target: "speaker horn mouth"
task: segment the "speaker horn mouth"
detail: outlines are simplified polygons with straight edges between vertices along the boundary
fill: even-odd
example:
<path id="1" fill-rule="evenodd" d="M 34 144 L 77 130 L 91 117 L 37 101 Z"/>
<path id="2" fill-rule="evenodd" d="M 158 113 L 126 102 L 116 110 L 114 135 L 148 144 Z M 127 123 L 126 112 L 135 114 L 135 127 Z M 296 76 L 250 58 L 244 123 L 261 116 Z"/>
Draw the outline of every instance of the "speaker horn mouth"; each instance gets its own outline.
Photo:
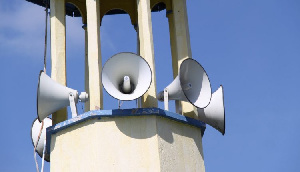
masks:
<path id="1" fill-rule="evenodd" d="M 45 72 L 42 70 L 41 70 L 39 74 L 38 84 L 37 91 L 36 103 L 37 101 L 36 105 L 37 103 L 37 115 L 39 111 L 38 108 L 39 107 L 38 104 L 39 91 L 40 83 L 41 74 Z M 38 121 L 41 122 L 43 121 L 41 120 L 39 114 L 38 117 Z"/>
<path id="2" fill-rule="evenodd" d="M 129 52 L 123 52 L 114 55 L 107 60 L 103 67 L 101 76 L 102 84 L 107 93 L 111 96 L 119 100 L 125 101 L 129 101 L 134 100 L 144 95 L 149 89 L 152 82 L 152 72 L 150 67 L 146 60 L 142 57 L 136 54 Z"/>
<path id="3" fill-rule="evenodd" d="M 187 58 L 181 63 L 179 71 L 179 79 L 180 83 L 183 93 L 188 101 L 198 108 L 204 108 L 208 106 L 211 100 L 211 97 L 212 93 L 210 81 L 206 71 L 205 70 L 200 63 L 195 60 L 191 58 Z"/>
<path id="4" fill-rule="evenodd" d="M 42 71 L 40 71 L 38 82 L 37 93 L 37 114 L 39 122 L 42 122 L 43 119 L 55 112 L 70 105 L 71 100 L 70 97 L 70 93 L 73 94 L 73 100 L 75 104 L 77 103 L 79 98 L 78 93 L 78 91 L 71 88 L 69 88 L 59 83 L 54 80 L 49 76 Z M 81 98 L 83 98 L 83 100 L 87 100 L 88 96 L 87 94 L 83 94 Z"/>
<path id="5" fill-rule="evenodd" d="M 222 96 L 223 102 L 224 116 L 224 131 L 222 131 L 222 135 L 225 135 L 225 130 L 226 132 L 225 125 L 225 119 L 226 121 L 225 113 L 226 115 L 225 111 L 226 113 L 225 108 L 224 94 L 224 90 L 223 85 L 220 85 L 220 86 L 222 90 Z"/>
<path id="6" fill-rule="evenodd" d="M 198 113 L 198 119 L 213 127 L 214 128 L 224 135 L 225 133 L 225 120 L 226 122 L 225 115 L 224 96 L 224 92 L 222 84 L 213 94 L 212 97 L 210 104 L 205 108 L 199 108 L 197 109 Z"/>
<path id="7" fill-rule="evenodd" d="M 34 123 L 35 123 L 37 118 L 33 121 L 32 125 L 30 135 L 33 147 L 35 146 L 35 144 L 33 140 L 33 132 L 32 134 Z M 45 154 L 45 160 L 48 162 L 50 162 L 50 155 L 49 154 Z M 38 152 L 36 149 L 36 151 L 41 158 L 43 157 L 41 156 L 43 156 L 41 152 Z M 47 120 L 51 120 L 52 122 L 52 119 L 48 117 L 47 118 L 46 116 L 45 121 Z M 48 124 L 44 123 L 44 127 Z M 39 120 L 37 121 L 40 123 L 41 123 Z"/>

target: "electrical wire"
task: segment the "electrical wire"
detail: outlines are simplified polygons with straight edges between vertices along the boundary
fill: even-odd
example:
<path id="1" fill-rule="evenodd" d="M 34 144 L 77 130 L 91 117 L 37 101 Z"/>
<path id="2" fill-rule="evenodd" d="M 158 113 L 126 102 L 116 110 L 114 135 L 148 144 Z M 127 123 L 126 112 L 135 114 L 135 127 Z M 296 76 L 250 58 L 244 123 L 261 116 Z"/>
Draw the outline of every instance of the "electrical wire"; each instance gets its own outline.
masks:
<path id="1" fill-rule="evenodd" d="M 47 50 L 47 35 L 48 19 L 48 5 L 47 1 L 46 3 L 44 2 L 46 7 L 45 10 L 45 36 L 44 57 L 44 71 L 46 74 L 46 66 L 47 58 L 46 60 Z M 38 138 L 34 146 L 34 156 L 36 167 L 37 172 L 39 172 L 39 168 L 38 163 L 36 157 L 36 148 L 40 139 L 40 135 L 41 136 L 44 124 L 44 120 L 43 119 L 42 123 L 38 137 Z M 42 164 L 42 171 L 43 169 L 44 163 L 43 161 Z M 44 155 L 43 156 L 43 160 L 44 162 Z M 43 154 L 44 154 L 44 150 L 43 149 Z M 45 145 L 44 146 L 45 148 Z"/>
<path id="2" fill-rule="evenodd" d="M 36 157 L 36 153 L 34 148 L 34 156 L 36 167 L 36 171 L 39 172 L 39 169 Z"/>
<path id="3" fill-rule="evenodd" d="M 46 138 L 44 141 L 43 150 L 42 163 L 41 172 L 45 171 L 44 170 L 44 164 L 45 152 L 46 142 Z"/>
<path id="4" fill-rule="evenodd" d="M 47 29 L 48 25 L 47 27 L 48 23 L 48 3 L 44 4 L 46 5 L 45 14 L 46 12 L 45 19 L 45 40 L 44 55 L 44 71 L 46 74 L 46 65 L 47 61 L 46 57 L 47 53 Z"/>
<path id="5" fill-rule="evenodd" d="M 34 146 L 34 157 L 36 165 L 36 168 L 37 172 L 39 172 L 38 161 L 37 163 L 36 154 L 36 148 L 39 141 L 40 137 L 41 136 L 44 124 L 44 120 L 43 119 L 42 123 L 38 137 L 38 138 Z"/>

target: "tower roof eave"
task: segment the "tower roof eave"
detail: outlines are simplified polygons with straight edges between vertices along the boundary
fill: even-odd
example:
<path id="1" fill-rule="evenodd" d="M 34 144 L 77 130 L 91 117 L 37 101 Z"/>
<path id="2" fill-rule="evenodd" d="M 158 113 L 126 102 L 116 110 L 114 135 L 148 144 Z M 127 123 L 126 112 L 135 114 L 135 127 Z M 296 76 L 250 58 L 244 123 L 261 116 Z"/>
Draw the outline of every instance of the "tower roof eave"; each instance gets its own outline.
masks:
<path id="1" fill-rule="evenodd" d="M 74 17 L 81 17 L 80 11 L 72 4 L 68 3 L 66 5 L 66 15 Z M 46 6 L 47 3 L 49 8 L 50 7 L 50 3 L 49 0 L 25 0 L 27 1 L 38 5 L 43 7 L 47 7 Z M 158 3 L 152 8 L 152 12 L 156 12 L 161 11 L 165 9 L 166 9 L 166 7 L 164 3 Z M 107 13 L 105 14 L 107 15 L 122 14 L 126 14 L 126 12 L 122 10 L 116 9 L 112 9 L 114 10 L 111 10 Z"/>

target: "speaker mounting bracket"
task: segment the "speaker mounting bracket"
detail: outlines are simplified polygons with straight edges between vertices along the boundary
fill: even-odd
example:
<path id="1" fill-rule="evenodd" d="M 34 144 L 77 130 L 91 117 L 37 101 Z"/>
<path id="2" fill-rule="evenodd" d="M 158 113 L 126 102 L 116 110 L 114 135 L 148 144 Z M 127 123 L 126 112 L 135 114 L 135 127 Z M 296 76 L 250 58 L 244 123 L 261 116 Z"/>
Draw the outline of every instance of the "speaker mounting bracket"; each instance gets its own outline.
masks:
<path id="1" fill-rule="evenodd" d="M 77 110 L 75 102 L 75 97 L 73 93 L 71 93 L 73 92 L 69 93 L 70 109 L 71 107 L 72 118 L 76 117 L 77 115 Z"/>
<path id="2" fill-rule="evenodd" d="M 166 87 L 164 90 L 164 108 L 165 110 L 169 110 L 168 103 L 168 90 Z"/>

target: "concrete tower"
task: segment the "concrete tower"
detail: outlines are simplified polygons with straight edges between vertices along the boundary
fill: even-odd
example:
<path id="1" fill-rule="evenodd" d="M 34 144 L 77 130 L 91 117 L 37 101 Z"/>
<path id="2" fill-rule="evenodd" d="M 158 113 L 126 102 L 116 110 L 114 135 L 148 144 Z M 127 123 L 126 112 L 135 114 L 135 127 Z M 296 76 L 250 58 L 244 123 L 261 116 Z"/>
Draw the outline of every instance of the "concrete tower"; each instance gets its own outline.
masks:
<path id="1" fill-rule="evenodd" d="M 85 91 L 89 93 L 89 101 L 86 105 L 84 114 L 68 120 L 66 110 L 64 109 L 52 114 L 53 126 L 47 129 L 47 150 L 50 155 L 50 171 L 200 171 L 205 172 L 202 145 L 202 138 L 205 128 L 205 124 L 197 120 L 197 112 L 191 104 L 184 102 L 176 102 L 176 113 L 162 110 L 157 108 L 154 52 L 152 30 L 151 13 L 165 9 L 169 24 L 172 56 L 173 76 L 177 76 L 179 67 L 182 61 L 187 58 L 191 58 L 190 38 L 187 17 L 186 0 L 26 0 L 39 5 L 50 7 L 51 37 L 51 78 L 66 86 L 66 38 L 65 15 L 71 15 L 77 17 L 82 17 L 83 27 L 85 31 L 85 45 L 86 49 L 85 64 Z M 132 24 L 137 32 L 139 53 L 148 63 L 152 71 L 152 82 L 149 89 L 142 97 L 142 108 L 122 110 L 103 110 L 103 99 L 101 77 L 102 60 L 101 56 L 100 29 L 101 20 L 104 15 L 112 15 L 123 14 L 125 10 L 128 13 Z"/>

